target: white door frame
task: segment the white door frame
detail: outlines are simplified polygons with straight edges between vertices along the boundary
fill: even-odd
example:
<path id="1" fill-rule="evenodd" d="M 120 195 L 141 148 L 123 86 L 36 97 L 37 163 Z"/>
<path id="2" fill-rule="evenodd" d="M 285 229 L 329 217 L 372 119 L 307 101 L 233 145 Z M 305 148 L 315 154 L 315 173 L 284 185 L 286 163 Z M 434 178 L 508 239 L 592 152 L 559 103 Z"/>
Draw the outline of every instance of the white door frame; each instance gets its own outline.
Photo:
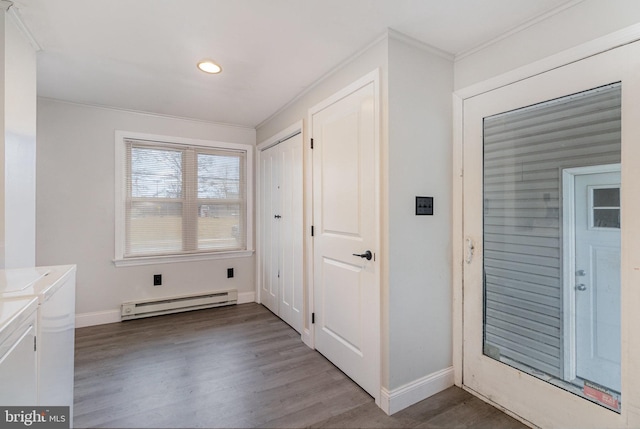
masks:
<path id="1" fill-rule="evenodd" d="M 616 172 L 621 172 L 621 164 L 609 164 L 562 169 L 562 226 L 563 270 L 563 310 L 564 366 L 563 377 L 565 381 L 570 381 L 576 378 L 576 356 L 575 305 L 575 224 L 574 220 L 576 211 L 575 204 L 575 177 L 581 175 Z"/>
<path id="2" fill-rule="evenodd" d="M 458 93 L 454 95 L 455 135 L 454 154 L 454 208 L 458 211 L 454 217 L 453 243 L 454 279 L 454 382 L 471 391 L 470 384 L 479 383 L 468 374 L 463 374 L 463 369 L 467 362 L 462 360 L 470 344 L 465 342 L 464 332 L 476 324 L 463 321 L 464 309 L 470 304 L 464 302 L 463 266 L 465 252 L 463 214 L 463 175 L 470 176 L 462 168 L 464 151 L 463 140 L 465 125 L 471 126 L 463 117 L 469 100 L 469 105 L 474 105 L 474 97 L 513 84 L 517 85 L 529 77 L 539 81 L 548 75 L 544 71 L 565 76 L 555 84 L 564 86 L 566 93 L 577 92 L 586 88 L 566 74 L 582 64 L 597 64 L 600 58 L 606 58 L 608 62 L 613 58 L 625 67 L 615 68 L 601 62 L 597 68 L 600 77 L 611 76 L 601 81 L 594 76 L 592 87 L 619 80 L 623 80 L 622 115 L 622 184 L 621 196 L 623 227 L 621 242 L 622 256 L 621 289 L 622 394 L 623 402 L 621 414 L 612 417 L 612 411 L 593 405 L 589 414 L 567 413 L 567 409 L 583 407 L 584 399 L 571 394 L 563 394 L 564 407 L 552 403 L 552 395 L 540 395 L 533 404 L 519 409 L 514 405 L 520 398 L 507 395 L 483 397 L 482 393 L 472 392 L 486 401 L 503 407 L 518 409 L 519 419 L 530 419 L 551 427 L 568 418 L 578 417 L 581 426 L 640 427 L 640 363 L 633 357 L 640 355 L 640 336 L 636 328 L 639 315 L 635 307 L 640 300 L 640 289 L 628 285 L 640 284 L 640 241 L 636 239 L 640 234 L 640 218 L 632 214 L 640 213 L 640 200 L 634 197 L 640 190 L 638 160 L 640 156 L 640 146 L 631 143 L 636 140 L 640 124 L 632 119 L 640 115 L 640 106 L 635 103 L 635 97 L 631 95 L 640 91 L 640 82 L 637 77 L 640 69 L 640 55 L 634 54 L 640 47 L 640 24 L 625 32 L 627 43 L 621 43 L 621 35 L 617 34 L 601 39 L 586 47 L 582 46 L 525 68 L 526 73 L 520 69 Z M 540 384 L 526 375 L 512 385 L 535 385 L 550 393 L 559 391 L 553 385 Z M 482 256 L 482 240 L 478 237 L 470 237 L 479 244 L 475 249 L 478 259 Z M 478 362 L 490 366 L 496 362 L 481 356 Z M 470 292 L 477 293 L 477 284 L 475 279 Z M 548 407 L 549 412 L 534 412 Z M 502 386 L 505 380 L 494 380 Z M 544 90 L 550 93 L 555 85 Z M 540 64 L 545 65 L 545 69 L 540 70 Z M 477 263 L 473 268 L 477 271 Z"/>
<path id="3" fill-rule="evenodd" d="M 453 95 L 453 107 L 452 190 L 452 266 L 454 267 L 452 275 L 453 291 L 453 322 L 452 326 L 454 381 L 456 386 L 463 387 L 463 351 L 464 347 L 463 324 L 463 271 L 466 249 L 463 224 L 464 201 L 463 184 L 463 161 L 464 101 L 484 93 L 546 72 L 636 41 L 640 40 L 640 24 L 636 24 L 607 35 L 561 52 L 483 81 L 455 91 Z M 638 420 L 640 423 L 640 406 L 638 412 Z"/>

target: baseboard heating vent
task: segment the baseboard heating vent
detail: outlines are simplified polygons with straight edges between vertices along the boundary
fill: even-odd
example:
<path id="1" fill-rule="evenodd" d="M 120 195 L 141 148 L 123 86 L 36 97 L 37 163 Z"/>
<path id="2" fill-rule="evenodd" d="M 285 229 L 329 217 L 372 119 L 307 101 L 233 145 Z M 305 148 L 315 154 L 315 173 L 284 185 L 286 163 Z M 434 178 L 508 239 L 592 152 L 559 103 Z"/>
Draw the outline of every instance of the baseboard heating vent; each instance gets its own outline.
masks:
<path id="1" fill-rule="evenodd" d="M 121 312 L 122 320 L 128 320 L 180 312 L 223 306 L 237 304 L 237 290 L 232 290 L 220 291 L 209 293 L 198 294 L 175 297 L 133 302 L 126 302 L 121 305 Z"/>

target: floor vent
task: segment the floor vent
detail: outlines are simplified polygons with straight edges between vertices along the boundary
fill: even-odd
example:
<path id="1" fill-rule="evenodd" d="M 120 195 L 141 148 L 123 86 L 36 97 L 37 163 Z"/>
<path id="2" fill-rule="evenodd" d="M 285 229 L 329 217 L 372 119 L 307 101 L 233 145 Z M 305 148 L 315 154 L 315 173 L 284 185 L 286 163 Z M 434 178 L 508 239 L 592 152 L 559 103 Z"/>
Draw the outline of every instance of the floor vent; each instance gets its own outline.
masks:
<path id="1" fill-rule="evenodd" d="M 209 308 L 221 306 L 237 304 L 237 290 L 232 290 L 220 291 L 212 293 L 208 293 L 175 297 L 123 303 L 121 307 L 121 312 L 122 320 L 128 320 L 180 312 Z"/>

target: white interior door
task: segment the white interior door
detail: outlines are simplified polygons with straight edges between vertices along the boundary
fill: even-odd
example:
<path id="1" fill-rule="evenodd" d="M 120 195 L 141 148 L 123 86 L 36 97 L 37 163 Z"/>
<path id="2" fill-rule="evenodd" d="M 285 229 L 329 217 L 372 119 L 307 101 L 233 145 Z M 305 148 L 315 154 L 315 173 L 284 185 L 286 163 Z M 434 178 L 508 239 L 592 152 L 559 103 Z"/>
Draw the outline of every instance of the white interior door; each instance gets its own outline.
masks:
<path id="1" fill-rule="evenodd" d="M 300 333 L 302 328 L 303 298 L 303 205 L 302 134 L 298 133 L 262 151 L 260 157 L 260 224 L 261 244 L 260 263 L 261 300 L 264 305 Z"/>
<path id="2" fill-rule="evenodd" d="M 622 409 L 612 410 L 607 401 L 621 403 L 606 391 L 590 397 L 587 390 L 563 383 L 563 339 L 562 314 L 563 287 L 568 283 L 562 280 L 562 216 L 560 175 L 563 168 L 620 162 L 620 149 L 625 156 L 622 162 L 621 213 L 621 267 L 617 276 L 612 274 L 614 284 L 620 278 L 621 307 L 619 335 L 608 346 L 617 348 L 612 354 L 623 352 L 625 344 L 638 345 L 637 336 L 630 327 L 638 324 L 638 312 L 624 297 L 635 296 L 629 280 L 637 274 L 638 247 L 633 243 L 632 232 L 637 230 L 636 214 L 627 211 L 637 198 L 630 190 L 640 182 L 638 157 L 631 156 L 640 130 L 635 99 L 640 99 L 640 45 L 636 42 L 467 99 L 463 107 L 463 230 L 465 241 L 465 262 L 463 272 L 463 385 L 540 427 L 625 427 L 630 412 L 637 412 L 640 402 L 639 389 L 630 381 L 640 368 L 623 354 L 620 372 Z M 591 112 L 592 102 L 588 97 L 606 97 L 611 86 L 620 85 L 617 104 L 610 109 L 612 118 L 618 108 L 618 124 L 608 129 L 595 121 L 610 110 Z M 549 107 L 556 117 L 562 117 L 565 104 L 574 102 L 569 118 L 577 118 L 572 127 L 584 133 L 576 139 L 567 137 L 567 129 L 558 128 L 553 135 L 547 135 L 551 126 L 540 109 Z M 608 254 L 609 261 L 588 262 L 613 268 L 616 258 Z M 528 132 L 517 145 L 510 143 L 522 128 Z M 520 122 L 507 132 L 502 129 L 514 116 Z M 608 334 L 601 332 L 590 336 L 597 339 Z M 612 310 L 616 305 L 598 303 Z M 596 143 L 600 151 L 589 151 Z M 603 296 L 603 300 L 612 300 L 611 295 Z"/>
<path id="3" fill-rule="evenodd" d="M 380 300 L 379 263 L 375 256 L 379 241 L 378 192 L 378 144 L 379 126 L 377 73 L 367 76 L 314 108 L 310 110 L 313 144 L 314 262 L 314 277 L 315 347 L 378 401 L 380 389 Z"/>
<path id="4" fill-rule="evenodd" d="M 576 282 L 575 287 L 576 325 L 576 377 L 594 382 L 601 386 L 620 392 L 621 357 L 620 330 L 620 309 L 621 305 L 620 286 L 621 281 L 620 276 L 621 254 L 620 247 L 620 172 L 575 175 L 575 254 Z"/>

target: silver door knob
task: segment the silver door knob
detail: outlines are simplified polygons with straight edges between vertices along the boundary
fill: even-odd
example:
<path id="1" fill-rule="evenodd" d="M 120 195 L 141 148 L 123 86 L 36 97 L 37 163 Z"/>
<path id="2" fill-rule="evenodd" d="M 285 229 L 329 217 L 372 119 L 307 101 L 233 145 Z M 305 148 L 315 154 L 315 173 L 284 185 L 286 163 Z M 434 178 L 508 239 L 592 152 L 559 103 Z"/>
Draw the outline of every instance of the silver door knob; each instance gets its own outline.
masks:
<path id="1" fill-rule="evenodd" d="M 579 291 L 585 291 L 587 288 L 585 284 L 579 284 L 577 285 L 576 285 L 575 289 Z"/>

